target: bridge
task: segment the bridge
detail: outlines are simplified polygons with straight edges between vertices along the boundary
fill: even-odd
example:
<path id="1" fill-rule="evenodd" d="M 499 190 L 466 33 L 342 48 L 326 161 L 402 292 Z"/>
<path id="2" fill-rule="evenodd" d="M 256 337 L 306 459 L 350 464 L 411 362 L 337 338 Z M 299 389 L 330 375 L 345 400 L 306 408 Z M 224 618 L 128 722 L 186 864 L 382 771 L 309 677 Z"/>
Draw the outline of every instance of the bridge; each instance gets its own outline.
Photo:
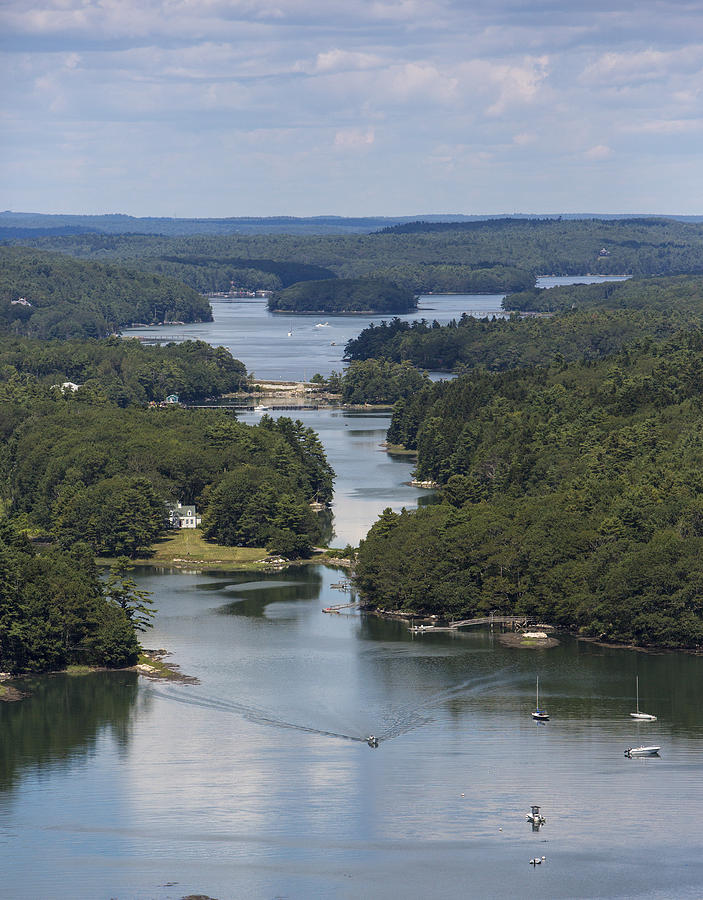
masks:
<path id="1" fill-rule="evenodd" d="M 509 625 L 514 628 L 525 627 L 535 624 L 534 617 L 490 615 L 482 617 L 452 621 L 446 625 L 411 625 L 410 631 L 414 633 L 450 633 L 462 628 L 485 625 Z M 551 628 L 554 626 L 540 625 L 540 628 Z"/>

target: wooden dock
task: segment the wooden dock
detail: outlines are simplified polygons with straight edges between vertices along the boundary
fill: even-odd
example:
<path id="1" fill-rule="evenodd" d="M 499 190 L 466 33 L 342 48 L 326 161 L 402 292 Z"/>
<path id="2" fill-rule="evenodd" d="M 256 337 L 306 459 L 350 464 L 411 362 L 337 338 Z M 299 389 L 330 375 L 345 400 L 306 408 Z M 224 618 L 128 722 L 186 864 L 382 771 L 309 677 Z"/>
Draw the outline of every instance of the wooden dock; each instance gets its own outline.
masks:
<path id="1" fill-rule="evenodd" d="M 509 625 L 514 629 L 536 625 L 534 617 L 490 615 L 482 617 L 453 621 L 445 625 L 411 625 L 410 630 L 413 633 L 451 633 L 463 628 L 485 625 Z M 554 627 L 540 623 L 539 627 L 543 629 Z"/>
<path id="2" fill-rule="evenodd" d="M 340 613 L 341 610 L 358 607 L 356 600 L 348 603 L 329 606 L 322 609 L 323 613 Z"/>

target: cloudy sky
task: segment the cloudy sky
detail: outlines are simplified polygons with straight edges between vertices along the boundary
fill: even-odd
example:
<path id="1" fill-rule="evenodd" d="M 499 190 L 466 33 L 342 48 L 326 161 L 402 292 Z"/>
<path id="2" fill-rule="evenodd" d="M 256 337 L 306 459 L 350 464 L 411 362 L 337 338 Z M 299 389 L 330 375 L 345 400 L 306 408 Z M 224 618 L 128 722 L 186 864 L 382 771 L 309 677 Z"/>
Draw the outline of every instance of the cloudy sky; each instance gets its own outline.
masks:
<path id="1" fill-rule="evenodd" d="M 605 212 L 703 213 L 703 0 L 410 0 L 1 0 L 0 11 L 1 78 L 0 207 L 24 212 L 122 212 L 138 215 L 214 216 L 291 214 L 410 215 L 421 213 Z"/>

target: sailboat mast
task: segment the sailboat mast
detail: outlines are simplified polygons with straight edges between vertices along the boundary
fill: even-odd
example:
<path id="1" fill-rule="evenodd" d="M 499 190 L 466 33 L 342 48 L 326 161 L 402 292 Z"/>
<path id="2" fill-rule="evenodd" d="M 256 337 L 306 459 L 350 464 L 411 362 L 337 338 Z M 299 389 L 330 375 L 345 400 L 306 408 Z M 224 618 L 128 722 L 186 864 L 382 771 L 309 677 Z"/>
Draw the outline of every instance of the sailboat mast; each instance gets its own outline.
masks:
<path id="1" fill-rule="evenodd" d="M 639 715 L 639 678 L 640 677 L 636 676 L 636 711 Z"/>

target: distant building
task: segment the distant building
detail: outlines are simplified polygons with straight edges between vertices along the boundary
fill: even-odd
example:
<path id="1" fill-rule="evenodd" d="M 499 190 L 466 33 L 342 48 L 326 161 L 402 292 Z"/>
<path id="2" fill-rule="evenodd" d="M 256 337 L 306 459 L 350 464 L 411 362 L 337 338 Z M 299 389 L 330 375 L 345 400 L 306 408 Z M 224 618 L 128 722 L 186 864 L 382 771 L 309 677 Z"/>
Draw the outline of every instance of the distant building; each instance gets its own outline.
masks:
<path id="1" fill-rule="evenodd" d="M 610 256 L 610 252 L 607 248 L 603 247 L 599 252 L 599 256 L 604 257 Z"/>
<path id="2" fill-rule="evenodd" d="M 178 529 L 185 528 L 197 528 L 202 522 L 201 516 L 197 514 L 195 505 L 182 505 L 180 500 L 175 507 L 171 507 L 170 512 L 170 527 Z"/>
<path id="3" fill-rule="evenodd" d="M 32 303 L 25 298 L 21 297 L 15 300 L 11 300 L 11 305 L 22 305 L 28 307 L 32 307 Z"/>
<path id="4" fill-rule="evenodd" d="M 56 388 L 61 389 L 62 393 L 78 391 L 81 386 L 75 383 L 69 381 L 61 384 L 52 385 L 52 388 Z"/>
<path id="5" fill-rule="evenodd" d="M 179 395 L 177 394 L 172 394 L 167 396 L 164 402 L 170 404 L 178 404 L 179 402 Z"/>

